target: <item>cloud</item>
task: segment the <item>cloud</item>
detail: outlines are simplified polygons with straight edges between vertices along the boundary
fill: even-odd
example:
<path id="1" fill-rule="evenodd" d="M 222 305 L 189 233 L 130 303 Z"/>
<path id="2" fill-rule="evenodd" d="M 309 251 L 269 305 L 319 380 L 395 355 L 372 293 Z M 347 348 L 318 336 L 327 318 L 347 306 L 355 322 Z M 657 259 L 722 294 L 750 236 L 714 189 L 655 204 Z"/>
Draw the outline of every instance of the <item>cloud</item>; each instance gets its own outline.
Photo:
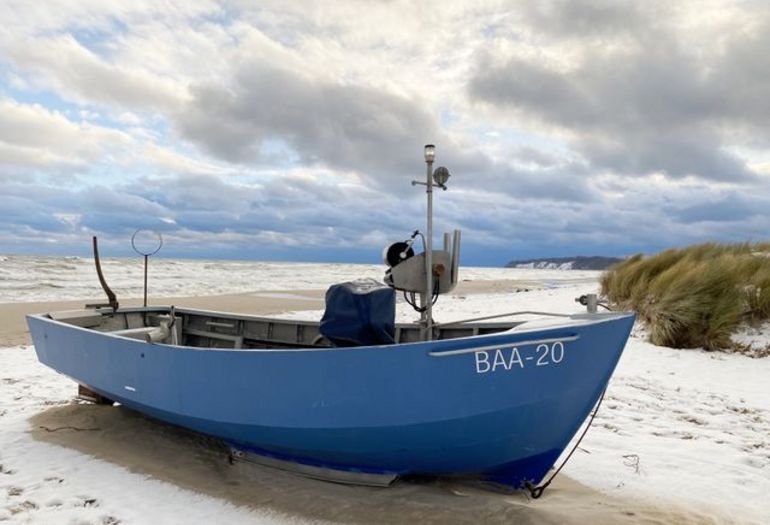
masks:
<path id="1" fill-rule="evenodd" d="M 414 100 L 377 88 L 344 84 L 324 78 L 311 78 L 301 72 L 265 62 L 261 59 L 251 59 L 238 65 L 231 85 L 192 86 L 193 100 L 176 119 L 180 133 L 219 159 L 246 165 L 262 161 L 272 153 L 268 149 L 277 141 L 286 146 L 297 164 L 335 170 L 354 171 L 364 177 L 368 184 L 401 194 L 410 192 L 409 180 L 421 177 L 422 144 L 431 140 L 439 144 L 439 164 L 447 164 L 457 175 L 452 184 L 490 184 L 513 196 L 552 200 L 588 201 L 593 198 L 583 167 L 574 161 L 557 165 L 516 168 L 511 163 L 512 159 L 494 159 L 473 145 L 461 145 L 442 130 L 437 120 Z"/>
<path id="2" fill-rule="evenodd" d="M 595 169 L 633 175 L 660 173 L 676 178 L 691 176 L 717 181 L 747 181 L 756 176 L 733 150 L 747 139 L 736 136 L 736 130 L 757 131 L 765 142 L 770 138 L 767 131 L 768 102 L 758 96 L 768 88 L 766 40 L 768 17 L 761 12 L 756 22 L 735 21 L 732 36 L 710 35 L 710 47 L 692 46 L 692 38 L 706 38 L 683 31 L 675 13 L 661 19 L 651 16 L 657 5 L 610 5 L 593 2 L 548 2 L 528 13 L 536 28 L 549 26 L 557 51 L 567 41 L 575 50 L 567 63 L 549 55 L 547 45 L 538 56 L 518 51 L 503 53 L 483 52 L 477 56 L 474 73 L 468 85 L 469 97 L 565 133 L 572 148 L 590 161 Z M 606 20 L 599 30 L 591 30 L 586 20 Z"/>
<path id="3" fill-rule="evenodd" d="M 210 174 L 227 175 L 237 173 L 232 167 L 204 159 L 195 158 L 190 156 L 176 151 L 170 148 L 151 143 L 144 148 L 143 155 L 145 160 L 159 167 L 174 173 L 186 173 L 199 175 L 204 174 Z"/>
<path id="4" fill-rule="evenodd" d="M 82 45 L 70 34 L 5 44 L 5 55 L 16 64 L 37 75 L 41 75 L 66 97 L 82 103 L 112 105 L 139 110 L 164 110 L 172 108 L 182 102 L 186 95 L 185 87 L 174 80 L 140 70 L 126 68 L 111 64 Z"/>
<path id="5" fill-rule="evenodd" d="M 234 162 L 249 162 L 259 158 L 267 139 L 284 141 L 304 164 L 320 164 L 331 167 L 392 176 L 413 171 L 422 143 L 441 135 L 434 119 L 414 102 L 379 89 L 306 78 L 302 73 L 255 60 L 251 60 L 241 65 L 230 86 L 203 85 L 192 88 L 194 101 L 177 120 L 181 133 L 216 156 Z"/>
<path id="6" fill-rule="evenodd" d="M 520 11 L 529 28 L 539 34 L 545 33 L 551 37 L 580 39 L 588 37 L 603 38 L 642 31 L 652 22 L 646 12 L 640 8 L 640 4 L 631 0 L 616 0 L 609 2 L 598 0 L 546 0 L 539 2 L 521 2 Z M 657 3 L 655 8 L 659 11 L 667 11 L 664 5 Z"/>
<path id="7" fill-rule="evenodd" d="M 702 223 L 708 222 L 735 223 L 744 222 L 758 215 L 768 216 L 766 210 L 770 208 L 770 203 L 765 199 L 748 198 L 734 193 L 729 193 L 716 199 L 670 210 L 672 214 L 685 224 Z"/>
<path id="8" fill-rule="evenodd" d="M 119 131 L 86 123 L 77 123 L 70 120 L 59 112 L 51 111 L 37 104 L 21 104 L 12 100 L 0 99 L 0 168 L 16 166 L 39 167 L 65 165 L 79 165 L 99 157 L 113 148 L 130 143 L 128 135 Z"/>

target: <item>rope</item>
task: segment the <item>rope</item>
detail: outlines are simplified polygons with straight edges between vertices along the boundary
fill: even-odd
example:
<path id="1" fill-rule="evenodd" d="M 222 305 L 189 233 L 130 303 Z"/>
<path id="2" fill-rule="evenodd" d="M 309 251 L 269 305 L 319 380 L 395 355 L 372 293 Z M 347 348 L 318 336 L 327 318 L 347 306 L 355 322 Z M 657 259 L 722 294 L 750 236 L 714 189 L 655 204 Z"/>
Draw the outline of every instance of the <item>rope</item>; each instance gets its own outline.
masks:
<path id="1" fill-rule="evenodd" d="M 532 498 L 536 499 L 540 498 L 545 490 L 566 464 L 575 452 L 591 426 L 596 416 L 604 398 L 606 391 L 606 387 L 605 387 L 591 415 L 585 428 L 572 449 L 562 463 L 547 480 L 546 482 L 538 486 L 535 486 L 528 480 L 524 482 L 524 486 L 529 492 Z"/>
<path id="2" fill-rule="evenodd" d="M 551 483 L 556 476 L 567 463 L 579 446 L 582 440 L 591 426 L 598 412 L 606 393 L 606 385 L 591 415 L 585 428 L 572 449 L 562 463 L 548 479 L 546 482 L 538 486 L 534 486 L 530 481 L 525 481 L 524 485 L 534 500 L 540 498 L 545 490 Z M 585 294 L 576 300 L 585 306 L 587 303 L 587 296 Z M 597 302 L 597 305 L 602 307 L 609 311 L 613 311 L 613 309 L 603 302 Z"/>
<path id="3" fill-rule="evenodd" d="M 82 431 L 97 431 L 102 430 L 99 428 L 83 428 L 71 426 L 64 426 L 51 428 L 46 426 L 39 426 L 39 428 L 48 432 L 54 432 L 63 430 Z"/>

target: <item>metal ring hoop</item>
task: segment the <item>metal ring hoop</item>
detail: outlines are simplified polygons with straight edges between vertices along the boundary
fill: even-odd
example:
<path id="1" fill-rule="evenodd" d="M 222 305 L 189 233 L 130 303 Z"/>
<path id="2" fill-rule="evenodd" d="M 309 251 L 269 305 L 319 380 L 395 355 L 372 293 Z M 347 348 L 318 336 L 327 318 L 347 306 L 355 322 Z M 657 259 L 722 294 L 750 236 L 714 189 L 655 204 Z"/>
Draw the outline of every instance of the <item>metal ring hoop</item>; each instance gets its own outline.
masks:
<path id="1" fill-rule="evenodd" d="M 153 230 L 143 229 L 139 229 L 134 232 L 131 238 L 131 244 L 134 251 L 141 255 L 146 256 L 150 256 L 155 254 L 162 248 L 163 244 L 163 238 L 160 232 Z M 158 244 L 157 248 L 154 250 L 146 253 L 137 248 L 135 242 L 136 236 L 141 232 L 148 232 L 153 233 L 157 236 Z"/>

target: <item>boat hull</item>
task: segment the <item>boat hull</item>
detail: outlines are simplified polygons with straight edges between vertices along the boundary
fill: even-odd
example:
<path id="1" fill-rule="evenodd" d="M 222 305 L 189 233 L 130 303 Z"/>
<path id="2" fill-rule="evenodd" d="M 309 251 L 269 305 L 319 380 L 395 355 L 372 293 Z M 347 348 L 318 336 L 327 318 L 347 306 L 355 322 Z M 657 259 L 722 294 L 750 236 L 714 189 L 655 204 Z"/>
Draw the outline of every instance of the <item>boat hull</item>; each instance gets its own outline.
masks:
<path id="1" fill-rule="evenodd" d="M 274 350 L 198 348 L 152 344 L 68 325 L 42 316 L 29 316 L 28 321 L 39 360 L 100 394 L 150 416 L 220 438 L 239 449 L 299 463 L 326 468 L 377 473 L 479 476 L 517 487 L 526 482 L 538 483 L 570 441 L 608 383 L 633 325 L 633 315 L 575 316 L 560 325 L 530 330 L 512 330 L 498 334 L 419 343 L 351 348 Z"/>

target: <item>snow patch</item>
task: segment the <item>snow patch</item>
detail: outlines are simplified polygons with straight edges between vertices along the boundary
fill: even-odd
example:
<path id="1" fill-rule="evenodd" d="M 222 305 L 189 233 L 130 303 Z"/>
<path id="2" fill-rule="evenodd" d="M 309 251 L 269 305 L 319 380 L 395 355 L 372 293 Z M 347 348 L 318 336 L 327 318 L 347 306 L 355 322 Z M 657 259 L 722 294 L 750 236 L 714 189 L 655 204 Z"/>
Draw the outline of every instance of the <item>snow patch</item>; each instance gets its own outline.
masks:
<path id="1" fill-rule="evenodd" d="M 538 261 L 540 262 L 520 263 L 515 265 L 515 268 L 520 269 L 529 269 L 552 270 L 572 270 L 574 263 L 574 261 L 560 263 L 545 261 Z"/>

